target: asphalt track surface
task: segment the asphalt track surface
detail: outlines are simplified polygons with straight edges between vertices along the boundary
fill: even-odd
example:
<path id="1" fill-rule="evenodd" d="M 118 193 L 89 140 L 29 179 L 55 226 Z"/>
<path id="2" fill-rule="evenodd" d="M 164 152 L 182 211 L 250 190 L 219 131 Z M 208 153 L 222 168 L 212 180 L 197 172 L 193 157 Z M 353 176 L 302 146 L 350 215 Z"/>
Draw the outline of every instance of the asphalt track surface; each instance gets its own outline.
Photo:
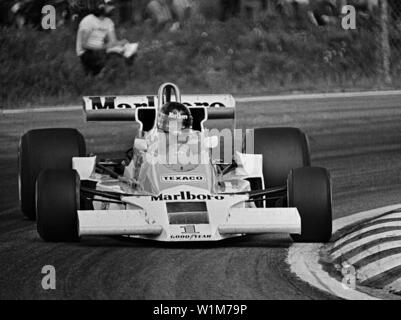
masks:
<path id="1" fill-rule="evenodd" d="M 37 236 L 35 223 L 24 219 L 18 207 L 17 176 L 17 148 L 20 135 L 31 128 L 54 127 L 78 127 L 87 139 L 88 151 L 114 153 L 128 148 L 132 142 L 133 124 L 109 123 L 84 123 L 81 112 L 75 111 L 1 115 L 0 124 L 0 299 L 81 299 L 85 298 L 108 299 L 331 299 L 335 298 L 308 285 L 291 274 L 285 261 L 288 249 L 292 242 L 287 236 L 253 236 L 216 243 L 196 244 L 167 244 L 110 237 L 85 238 L 82 242 L 73 244 L 46 244 Z M 334 214 L 335 218 L 386 205 L 400 203 L 401 179 L 401 96 L 373 97 L 363 97 L 242 103 L 237 104 L 237 128 L 251 128 L 269 126 L 298 126 L 310 135 L 313 164 L 326 167 L 331 171 L 333 186 Z M 41 288 L 41 270 L 44 265 L 55 265 L 57 278 L 57 290 L 46 291 Z"/>

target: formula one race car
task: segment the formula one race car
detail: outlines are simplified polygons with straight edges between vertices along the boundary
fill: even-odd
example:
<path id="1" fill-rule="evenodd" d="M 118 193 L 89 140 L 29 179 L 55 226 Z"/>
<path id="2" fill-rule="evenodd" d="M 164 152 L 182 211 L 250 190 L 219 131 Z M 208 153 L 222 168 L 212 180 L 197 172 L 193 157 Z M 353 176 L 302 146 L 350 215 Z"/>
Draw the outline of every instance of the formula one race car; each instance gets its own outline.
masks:
<path id="1" fill-rule="evenodd" d="M 235 120 L 235 101 L 231 95 L 181 95 L 177 85 L 168 83 L 161 86 L 156 96 L 84 97 L 84 109 L 87 121 L 135 121 L 139 126 L 139 130 L 125 159 L 105 160 L 92 155 L 87 156 L 84 136 L 75 129 L 45 129 L 31 130 L 22 136 L 19 148 L 19 189 L 22 212 L 29 218 L 37 220 L 37 231 L 44 241 L 78 241 L 82 236 L 97 235 L 118 235 L 165 241 L 210 241 L 248 234 L 287 233 L 297 242 L 328 242 L 332 232 L 332 214 L 330 178 L 326 168 L 310 167 L 310 156 L 306 135 L 296 128 L 264 128 L 252 130 L 240 150 L 232 150 L 230 141 L 223 150 L 231 156 L 231 161 L 222 160 L 214 151 L 223 145 L 222 138 L 204 127 L 207 120 L 222 121 Z"/>

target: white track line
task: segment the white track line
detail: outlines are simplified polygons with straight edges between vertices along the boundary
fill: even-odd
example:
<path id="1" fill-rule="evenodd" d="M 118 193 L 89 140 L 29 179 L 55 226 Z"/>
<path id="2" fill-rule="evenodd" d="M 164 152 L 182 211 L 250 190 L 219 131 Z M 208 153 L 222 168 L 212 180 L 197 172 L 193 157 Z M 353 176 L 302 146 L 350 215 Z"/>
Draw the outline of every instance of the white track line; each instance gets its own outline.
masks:
<path id="1" fill-rule="evenodd" d="M 284 101 L 299 100 L 307 100 L 330 99 L 342 98 L 365 97 L 373 97 L 392 96 L 401 95 L 401 90 L 390 90 L 388 91 L 373 91 L 351 92 L 327 93 L 305 94 L 274 95 L 270 96 L 236 97 L 235 100 L 240 103 L 259 102 Z M 55 112 L 65 112 L 81 110 L 83 106 L 79 106 L 73 105 L 75 106 L 48 107 L 44 107 L 20 109 L 4 109 L 0 111 L 0 113 L 6 115 L 30 113 Z"/>
<path id="2" fill-rule="evenodd" d="M 370 248 L 355 255 L 348 259 L 347 258 L 347 262 L 351 265 L 355 264 L 361 260 L 368 257 L 380 252 L 401 247 L 401 241 L 399 240 L 397 241 L 386 242 Z"/>
<path id="3" fill-rule="evenodd" d="M 74 105 L 76 106 L 69 106 L 49 107 L 28 108 L 26 109 L 5 109 L 1 111 L 2 114 L 7 115 L 20 114 L 31 113 L 35 113 L 56 112 L 68 112 L 72 111 L 83 110 L 83 106 L 78 106 Z"/>
<path id="4" fill-rule="evenodd" d="M 394 230 L 372 235 L 353 242 L 346 245 L 342 248 L 331 255 L 332 259 L 337 259 L 343 255 L 356 248 L 363 245 L 380 238 L 383 239 L 391 237 L 400 236 L 401 236 L 401 229 L 399 230 Z"/>
<path id="5" fill-rule="evenodd" d="M 327 93 L 305 94 L 279 95 L 268 96 L 248 97 L 242 97 L 234 98 L 238 102 L 262 102 L 277 101 L 300 100 L 309 100 L 324 99 L 361 97 L 388 96 L 401 95 L 401 90 L 390 90 L 388 91 L 375 91 L 353 92 Z"/>
<path id="6" fill-rule="evenodd" d="M 287 261 L 290 266 L 291 271 L 304 281 L 312 285 L 321 290 L 345 299 L 377 300 L 377 298 L 350 288 L 344 287 L 341 282 L 333 278 L 324 270 L 319 262 L 319 251 L 322 245 L 316 244 L 293 244 L 288 251 Z M 401 204 L 384 207 L 362 212 L 334 220 L 333 223 L 333 231 L 335 232 L 349 225 L 354 224 L 369 219 L 373 219 L 387 212 L 401 208 Z"/>
<path id="7" fill-rule="evenodd" d="M 368 264 L 366 266 L 362 267 L 357 270 L 357 277 L 360 281 L 364 281 L 390 270 L 401 265 L 401 254 L 395 254 L 381 259 Z"/>
<path id="8" fill-rule="evenodd" d="M 365 228 L 363 228 L 348 234 L 337 241 L 335 242 L 333 247 L 335 248 L 352 238 L 364 233 L 370 231 L 380 228 L 387 227 L 392 227 L 399 226 L 401 232 L 401 221 L 391 221 L 389 222 L 383 221 Z"/>

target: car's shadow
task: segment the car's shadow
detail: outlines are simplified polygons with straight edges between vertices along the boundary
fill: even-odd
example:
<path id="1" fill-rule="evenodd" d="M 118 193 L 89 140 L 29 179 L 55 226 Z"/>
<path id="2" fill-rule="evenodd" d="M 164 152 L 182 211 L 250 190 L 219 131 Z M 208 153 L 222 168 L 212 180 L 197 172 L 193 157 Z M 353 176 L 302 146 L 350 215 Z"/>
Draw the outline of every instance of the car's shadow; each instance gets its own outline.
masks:
<path id="1" fill-rule="evenodd" d="M 83 238 L 79 244 L 80 247 L 115 247 L 126 248 L 130 247 L 145 248 L 156 248 L 179 249 L 213 249 L 234 247 L 237 248 L 288 248 L 293 243 L 290 237 L 285 235 L 246 235 L 244 236 L 236 237 L 225 239 L 218 241 L 196 241 L 174 242 L 168 242 L 144 239 L 119 236 L 85 238 Z"/>

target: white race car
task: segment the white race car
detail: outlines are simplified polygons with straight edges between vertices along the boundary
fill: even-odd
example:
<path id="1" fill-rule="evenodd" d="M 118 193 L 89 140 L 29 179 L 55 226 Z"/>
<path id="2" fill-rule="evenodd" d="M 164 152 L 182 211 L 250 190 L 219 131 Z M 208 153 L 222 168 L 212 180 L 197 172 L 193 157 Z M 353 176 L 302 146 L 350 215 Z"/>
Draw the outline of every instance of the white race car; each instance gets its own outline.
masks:
<path id="1" fill-rule="evenodd" d="M 104 160 L 86 154 L 85 138 L 75 129 L 45 129 L 31 130 L 22 136 L 19 148 L 19 189 L 22 212 L 29 218 L 37 220 L 37 231 L 44 241 L 78 241 L 82 236 L 101 235 L 118 235 L 164 241 L 212 241 L 249 234 L 280 233 L 290 234 L 294 241 L 311 242 L 328 242 L 332 232 L 332 214 L 330 178 L 326 168 L 310 167 L 310 157 L 306 135 L 296 128 L 255 128 L 246 143 L 253 152 L 248 153 L 228 147 L 232 161 L 220 160 L 213 151 L 222 145 L 221 138 L 205 128 L 206 120 L 235 120 L 235 101 L 231 95 L 181 95 L 177 86 L 167 82 L 161 86 L 157 96 L 84 97 L 84 109 L 87 121 L 136 121 L 140 126 L 126 159 Z"/>

